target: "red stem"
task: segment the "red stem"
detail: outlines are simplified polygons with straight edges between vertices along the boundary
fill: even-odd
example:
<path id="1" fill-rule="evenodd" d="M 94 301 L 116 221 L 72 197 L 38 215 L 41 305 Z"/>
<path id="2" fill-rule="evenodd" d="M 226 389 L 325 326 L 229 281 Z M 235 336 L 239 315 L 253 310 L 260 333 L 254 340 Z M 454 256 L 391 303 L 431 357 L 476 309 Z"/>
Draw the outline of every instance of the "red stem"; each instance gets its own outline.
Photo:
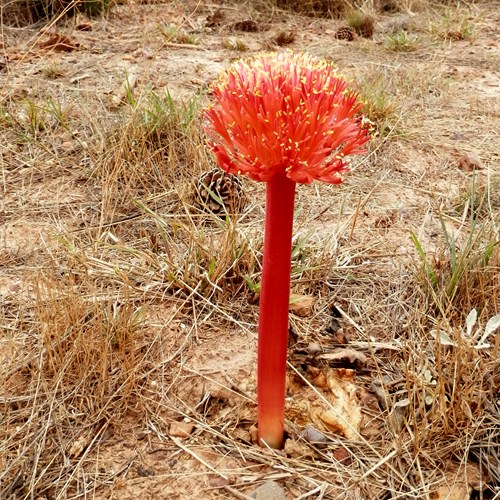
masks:
<path id="1" fill-rule="evenodd" d="M 266 213 L 264 247 L 263 265 L 260 295 L 260 307 L 258 345 L 258 422 L 259 442 L 272 448 L 279 449 L 283 445 L 286 363 L 288 335 L 288 318 L 290 286 L 292 236 L 295 188 L 295 182 L 287 178 L 284 173 L 278 173 L 266 185 Z"/>

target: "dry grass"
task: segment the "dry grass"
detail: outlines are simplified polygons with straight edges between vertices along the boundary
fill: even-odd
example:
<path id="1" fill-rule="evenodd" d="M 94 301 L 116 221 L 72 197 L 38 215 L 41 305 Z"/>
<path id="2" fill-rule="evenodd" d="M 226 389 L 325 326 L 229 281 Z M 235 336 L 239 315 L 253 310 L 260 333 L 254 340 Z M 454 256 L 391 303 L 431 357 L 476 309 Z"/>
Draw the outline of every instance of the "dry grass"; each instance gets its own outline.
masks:
<path id="1" fill-rule="evenodd" d="M 296 0 L 277 0 L 276 4 L 280 8 L 289 9 L 302 14 L 317 16 L 325 16 L 340 17 L 351 5 L 349 1 L 345 0 L 309 0 L 301 2 Z"/>
<path id="2" fill-rule="evenodd" d="M 439 10 L 444 6 L 451 14 L 458 6 L 461 12 L 477 2 L 458 2 L 454 0 L 438 0 L 434 1 L 424 0 L 259 0 L 250 2 L 243 0 L 239 0 L 235 3 L 241 3 L 259 11 L 274 11 L 278 9 L 292 12 L 312 17 L 334 18 L 338 19 L 351 16 L 355 13 L 357 18 L 365 11 L 375 12 L 383 15 L 401 13 L 420 13 L 435 9 Z M 366 24 L 362 36 L 368 36 L 372 29 L 372 23 L 369 19 L 371 15 L 366 15 Z M 358 21 L 352 21 L 357 25 Z M 477 0 L 478 4 L 482 0 Z"/>
<path id="3" fill-rule="evenodd" d="M 2 378 L 4 393 L 2 404 L 6 410 L 2 434 L 2 454 L 3 464 L 1 476 L 2 494 L 5 498 L 30 496 L 33 491 L 50 496 L 55 494 L 64 495 L 74 488 L 75 474 L 85 458 L 88 447 L 102 438 L 104 432 L 137 404 L 136 394 L 141 391 L 144 383 L 143 374 L 150 369 L 155 358 L 155 348 L 147 340 L 147 334 L 141 326 L 141 307 L 134 305 L 125 295 L 110 299 L 99 290 L 84 290 L 40 276 L 32 284 L 33 293 L 32 307 L 24 306 L 11 313 L 9 329 L 23 329 L 25 347 L 3 371 Z M 9 345 L 9 336 L 3 336 L 7 349 Z"/>
<path id="4" fill-rule="evenodd" d="M 489 320 L 500 314 L 500 254 L 497 137 L 491 133 L 499 118 L 485 94 L 469 95 L 479 84 L 479 73 L 453 79 L 447 70 L 447 56 L 432 52 L 436 39 L 448 49 L 451 42 L 439 34 L 460 25 L 460 11 L 438 17 L 436 5 L 425 15 L 414 52 L 394 51 L 385 45 L 390 30 L 380 23 L 372 41 L 364 39 L 346 47 L 335 41 L 335 58 L 357 83 L 378 134 L 367 157 L 356 159 L 344 186 L 301 186 L 298 192 L 292 274 L 292 291 L 316 298 L 311 317 L 291 316 L 286 450 L 263 450 L 252 444 L 252 427 L 256 421 L 254 355 L 262 244 L 263 188 L 247 181 L 243 185 L 251 204 L 222 218 L 195 208 L 193 180 L 212 166 L 201 128 L 200 110 L 205 101 L 204 88 L 180 99 L 120 71 L 116 93 L 107 101 L 80 96 L 66 81 L 74 71 L 61 59 L 41 62 L 42 87 L 36 94 L 16 97 L 10 86 L 28 60 L 8 69 L 0 119 L 2 184 L 0 351 L 0 498 L 114 498 L 187 494 L 201 498 L 246 497 L 259 484 L 273 478 L 286 488 L 292 498 L 446 498 L 452 484 L 463 498 L 498 498 L 500 453 L 500 336 L 497 330 L 484 337 Z M 310 411 L 333 406 L 324 387 L 317 383 L 321 376 L 344 371 L 352 374 L 363 422 L 355 440 L 322 427 L 323 442 L 313 443 L 303 433 L 305 426 L 320 426 Z M 465 147 L 452 138 L 457 129 L 467 137 L 466 149 L 479 151 L 487 169 L 471 174 L 456 169 L 457 148 Z M 199 61 L 210 60 L 208 45 L 223 59 L 226 32 L 209 35 L 197 32 Z M 294 46 L 331 56 L 323 40 L 305 43 L 299 19 L 293 27 Z M 185 439 L 170 435 L 170 424 L 188 420 L 195 428 Z M 330 362 L 327 357 L 348 347 L 367 358 Z M 491 69 L 491 58 L 473 56 L 472 67 Z M 273 33 L 291 34 L 290 26 L 277 26 Z M 167 60 L 172 66 L 178 48 L 170 47 Z M 257 45 L 250 34 L 245 46 L 250 53 Z M 195 49 L 187 47 L 179 73 Z M 193 16 L 182 19 L 180 26 L 196 25 Z M 130 32 L 135 38 L 138 27 L 130 23 Z M 474 134 L 463 123 L 470 119 Z M 151 31 L 157 38 L 159 21 Z M 9 40 L 22 36 L 15 30 Z"/>
<path id="5" fill-rule="evenodd" d="M 0 18 L 3 24 L 11 26 L 20 26 L 35 25 L 41 22 L 50 22 L 54 20 L 59 20 L 67 16 L 71 16 L 81 12 L 89 16 L 95 16 L 104 14 L 114 5 L 114 0 L 15 0 L 13 1 L 4 2 L 0 8 Z"/>

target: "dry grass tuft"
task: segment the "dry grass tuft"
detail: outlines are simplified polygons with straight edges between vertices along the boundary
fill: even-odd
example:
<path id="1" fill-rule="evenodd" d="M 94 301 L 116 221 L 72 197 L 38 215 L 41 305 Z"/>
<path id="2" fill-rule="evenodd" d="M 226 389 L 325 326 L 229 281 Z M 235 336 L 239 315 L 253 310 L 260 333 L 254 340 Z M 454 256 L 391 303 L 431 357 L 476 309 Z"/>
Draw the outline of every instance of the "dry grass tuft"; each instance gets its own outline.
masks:
<path id="1" fill-rule="evenodd" d="M 498 313 L 496 309 L 500 299 L 500 242 L 498 233 L 495 226 L 477 227 L 474 222 L 469 234 L 464 237 L 459 237 L 449 232 L 444 223 L 444 218 L 441 218 L 443 237 L 445 245 L 439 252 L 429 259 L 415 234 L 413 240 L 422 261 L 422 277 L 429 296 L 428 304 L 431 310 L 449 321 L 452 325 L 457 321 L 462 322 L 470 311 L 475 308 L 479 308 L 485 315 Z"/>
<path id="2" fill-rule="evenodd" d="M 386 47 L 390 50 L 396 52 L 401 52 L 405 53 L 417 51 L 420 44 L 420 39 L 415 35 L 407 33 L 405 30 L 399 30 L 394 33 L 387 36 L 386 41 Z"/>
<path id="3" fill-rule="evenodd" d="M 473 38 L 476 30 L 473 22 L 471 22 L 471 13 L 464 13 L 464 10 L 456 7 L 447 7 L 440 10 L 437 16 L 433 16 L 429 22 L 428 29 L 429 34 L 441 40 L 453 41 L 468 40 Z"/>
<path id="4" fill-rule="evenodd" d="M 26 336 L 24 354 L 5 367 L 1 376 L 5 394 L 0 401 L 4 417 L 1 433 L 3 466 L 0 475 L 2 498 L 23 498 L 32 495 L 68 495 L 79 482 L 77 471 L 95 442 L 128 412 L 140 410 L 139 394 L 143 385 L 143 375 L 151 366 L 156 354 L 142 325 L 142 308 L 129 300 L 125 288 L 122 294 L 114 299 L 106 297 L 104 290 L 88 289 L 84 291 L 68 283 L 62 284 L 51 276 L 41 276 L 33 282 L 33 306 L 22 307 L 11 324 L 13 328 L 23 328 Z"/>
<path id="5" fill-rule="evenodd" d="M 184 32 L 181 28 L 174 26 L 170 26 L 166 27 L 160 26 L 160 33 L 164 36 L 167 43 L 173 43 L 191 45 L 197 45 L 198 41 L 194 35 Z"/>
<path id="6" fill-rule="evenodd" d="M 371 15 L 358 11 L 354 11 L 347 15 L 347 23 L 350 27 L 354 29 L 357 34 L 363 37 L 368 38 L 372 38 L 375 30 L 375 18 Z"/>
<path id="7" fill-rule="evenodd" d="M 373 134 L 382 137 L 386 136 L 391 130 L 397 118 L 397 100 L 389 94 L 386 80 L 383 73 L 374 74 L 370 73 L 360 78 L 358 83 L 360 98 L 364 103 L 363 112 L 373 125 L 374 129 Z"/>
<path id="8" fill-rule="evenodd" d="M 125 119 L 109 133 L 102 150 L 97 152 L 96 165 L 92 175 L 101 180 L 103 196 L 103 212 L 113 213 L 123 202 L 130 211 L 132 200 L 147 193 L 151 197 L 172 189 L 174 182 L 182 183 L 208 167 L 202 131 L 200 130 L 198 108 L 200 100 L 194 97 L 185 102 L 178 102 L 167 92 L 163 95 L 151 92 L 136 100 L 131 89 L 125 85 L 125 94 L 129 112 Z"/>

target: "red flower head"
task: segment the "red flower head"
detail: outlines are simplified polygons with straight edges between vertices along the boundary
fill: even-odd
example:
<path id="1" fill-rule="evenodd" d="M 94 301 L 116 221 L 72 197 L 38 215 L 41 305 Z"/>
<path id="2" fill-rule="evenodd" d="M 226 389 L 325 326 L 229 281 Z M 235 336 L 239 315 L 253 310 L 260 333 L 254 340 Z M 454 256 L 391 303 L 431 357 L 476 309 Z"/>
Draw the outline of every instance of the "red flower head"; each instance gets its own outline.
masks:
<path id="1" fill-rule="evenodd" d="M 253 179 L 268 182 L 277 172 L 284 171 L 289 179 L 299 183 L 310 183 L 315 179 L 331 183 L 342 183 L 341 174 L 347 170 L 345 156 L 364 152 L 360 147 L 369 140 L 368 132 L 357 115 L 361 105 L 357 99 L 357 94 L 349 89 L 346 81 L 336 76 L 335 69 L 326 62 L 316 60 L 307 55 L 284 52 L 260 55 L 250 61 L 237 63 L 219 78 L 213 88 L 214 105 L 204 113 L 208 121 L 205 128 L 211 139 L 210 146 L 220 167 L 227 172 L 235 174 L 244 174 Z"/>

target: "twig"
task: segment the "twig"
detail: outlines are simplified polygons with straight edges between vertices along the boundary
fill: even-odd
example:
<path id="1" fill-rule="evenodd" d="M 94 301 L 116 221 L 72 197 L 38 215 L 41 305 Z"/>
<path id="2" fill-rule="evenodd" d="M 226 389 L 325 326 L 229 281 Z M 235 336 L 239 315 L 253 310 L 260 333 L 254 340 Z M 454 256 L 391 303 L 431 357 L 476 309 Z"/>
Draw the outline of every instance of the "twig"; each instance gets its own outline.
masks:
<path id="1" fill-rule="evenodd" d="M 221 488 L 230 493 L 237 498 L 241 500 L 251 500 L 252 497 L 246 495 L 231 487 L 227 485 L 225 485 Z"/>
<path id="2" fill-rule="evenodd" d="M 170 42 L 163 42 L 162 45 L 163 46 L 171 47 L 176 48 L 183 48 L 206 51 L 206 49 L 201 48 L 199 45 Z"/>
<path id="3" fill-rule="evenodd" d="M 372 467 L 367 471 L 356 481 L 360 482 L 361 481 L 370 475 L 381 466 L 388 461 L 399 452 L 395 449 Z"/>
<path id="4" fill-rule="evenodd" d="M 228 477 L 219 471 L 218 471 L 199 456 L 193 451 L 186 446 L 181 443 L 180 440 L 173 436 L 170 436 L 171 440 L 180 448 L 189 454 L 210 470 L 216 474 L 224 479 L 228 480 Z"/>
<path id="5" fill-rule="evenodd" d="M 344 311 L 342 309 L 338 304 L 334 304 L 336 308 L 340 313 L 356 330 L 364 336 L 366 335 L 364 331 L 348 314 Z"/>

